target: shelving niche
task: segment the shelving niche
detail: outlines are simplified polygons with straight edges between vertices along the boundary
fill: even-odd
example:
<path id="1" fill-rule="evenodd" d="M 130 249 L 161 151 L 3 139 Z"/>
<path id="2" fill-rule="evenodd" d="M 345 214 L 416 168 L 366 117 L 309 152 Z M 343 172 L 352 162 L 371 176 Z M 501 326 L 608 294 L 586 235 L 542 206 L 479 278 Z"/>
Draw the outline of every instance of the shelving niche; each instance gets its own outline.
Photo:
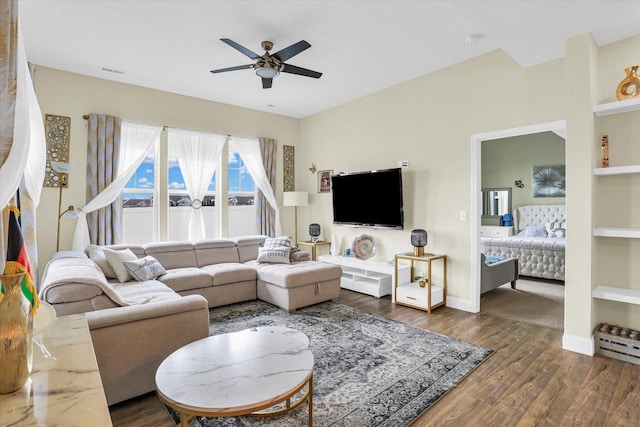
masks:
<path id="1" fill-rule="evenodd" d="M 599 284 L 592 290 L 592 297 L 594 298 L 628 304 L 640 305 L 640 287 L 636 284 L 631 284 L 631 288 L 621 285 Z M 596 116 L 601 117 L 625 113 L 635 112 L 633 117 L 636 122 L 640 119 L 637 112 L 640 112 L 640 98 L 636 98 L 628 100 L 608 103 L 595 106 L 593 110 Z M 640 228 L 611 227 L 601 226 L 593 229 L 593 236 L 603 238 L 640 239 Z M 606 168 L 594 168 L 593 174 L 600 179 L 604 179 L 608 176 L 627 175 L 640 174 L 640 164 L 638 165 L 618 166 L 614 166 Z M 615 142 L 622 144 L 636 144 L 640 141 L 631 141 L 625 140 Z M 640 133 L 634 137 L 640 140 Z M 613 163 L 617 162 L 614 156 Z M 634 159 L 638 162 L 640 159 Z"/>

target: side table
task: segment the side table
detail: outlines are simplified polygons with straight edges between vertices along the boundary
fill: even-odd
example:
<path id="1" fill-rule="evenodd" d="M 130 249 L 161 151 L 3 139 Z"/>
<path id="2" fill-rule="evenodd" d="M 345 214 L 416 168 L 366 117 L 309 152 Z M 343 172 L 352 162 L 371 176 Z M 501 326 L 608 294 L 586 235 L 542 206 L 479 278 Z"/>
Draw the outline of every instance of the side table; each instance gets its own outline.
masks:
<path id="1" fill-rule="evenodd" d="M 316 261 L 317 259 L 317 247 L 320 246 L 327 246 L 331 244 L 331 242 L 329 241 L 320 241 L 316 242 L 308 241 L 303 241 L 301 242 L 297 242 L 298 247 L 299 246 L 303 245 L 310 246 L 311 248 L 311 260 Z"/>
<path id="2" fill-rule="evenodd" d="M 395 255 L 394 267 L 396 271 L 393 290 L 394 303 L 411 307 L 426 311 L 430 314 L 432 309 L 446 305 L 446 255 L 442 254 L 426 254 L 419 256 L 409 253 Z M 411 282 L 406 284 L 399 284 L 397 278 L 397 272 L 400 260 L 406 260 L 410 262 L 411 270 Z M 414 265 L 418 262 L 423 262 L 427 264 L 427 283 L 425 287 L 420 287 L 418 282 L 412 280 L 415 276 Z M 442 268 L 439 275 L 433 274 L 432 262 L 439 260 Z M 437 279 L 438 285 L 434 284 L 434 279 Z"/>

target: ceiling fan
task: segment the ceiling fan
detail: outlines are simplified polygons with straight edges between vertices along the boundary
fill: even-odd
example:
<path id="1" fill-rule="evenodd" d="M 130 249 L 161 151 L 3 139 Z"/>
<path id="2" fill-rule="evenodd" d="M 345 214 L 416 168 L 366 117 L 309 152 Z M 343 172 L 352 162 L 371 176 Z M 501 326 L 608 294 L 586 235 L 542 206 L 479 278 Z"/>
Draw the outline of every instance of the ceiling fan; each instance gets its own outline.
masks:
<path id="1" fill-rule="evenodd" d="M 262 78 L 263 89 L 267 89 L 272 87 L 272 79 L 277 76 L 281 72 L 316 78 L 320 78 L 322 73 L 284 63 L 289 59 L 312 46 L 308 42 L 302 40 L 273 54 L 268 53 L 273 47 L 272 41 L 262 41 L 262 47 L 266 52 L 261 56 L 230 39 L 226 38 L 219 39 L 242 53 L 251 59 L 256 60 L 255 64 L 250 64 L 231 67 L 221 69 L 211 70 L 211 73 L 218 73 L 253 68 L 258 76 Z"/>

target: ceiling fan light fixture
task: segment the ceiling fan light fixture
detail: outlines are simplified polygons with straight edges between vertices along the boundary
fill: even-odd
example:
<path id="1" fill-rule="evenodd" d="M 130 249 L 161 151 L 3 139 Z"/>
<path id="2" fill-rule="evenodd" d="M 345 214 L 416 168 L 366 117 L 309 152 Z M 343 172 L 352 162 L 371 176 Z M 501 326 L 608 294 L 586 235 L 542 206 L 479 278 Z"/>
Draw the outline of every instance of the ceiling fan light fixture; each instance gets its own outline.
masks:
<path id="1" fill-rule="evenodd" d="M 264 78 L 273 78 L 279 75 L 279 70 L 276 69 L 271 67 L 265 66 L 258 66 L 260 67 L 256 67 L 255 71 L 258 76 Z"/>

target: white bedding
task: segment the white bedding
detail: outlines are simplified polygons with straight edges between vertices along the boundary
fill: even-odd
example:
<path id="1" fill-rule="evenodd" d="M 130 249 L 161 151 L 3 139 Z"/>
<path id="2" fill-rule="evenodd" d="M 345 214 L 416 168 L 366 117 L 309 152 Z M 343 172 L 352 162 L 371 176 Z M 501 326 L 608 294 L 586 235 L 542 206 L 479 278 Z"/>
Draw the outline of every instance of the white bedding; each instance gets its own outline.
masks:
<path id="1" fill-rule="evenodd" d="M 519 275 L 544 278 L 564 281 L 565 273 L 565 237 L 524 237 L 523 232 L 529 226 L 541 226 L 553 221 L 565 219 L 565 205 L 529 205 L 515 208 L 514 213 L 515 229 L 521 234 L 505 238 L 481 238 L 481 252 L 487 255 L 495 255 L 505 258 L 518 258 Z"/>

